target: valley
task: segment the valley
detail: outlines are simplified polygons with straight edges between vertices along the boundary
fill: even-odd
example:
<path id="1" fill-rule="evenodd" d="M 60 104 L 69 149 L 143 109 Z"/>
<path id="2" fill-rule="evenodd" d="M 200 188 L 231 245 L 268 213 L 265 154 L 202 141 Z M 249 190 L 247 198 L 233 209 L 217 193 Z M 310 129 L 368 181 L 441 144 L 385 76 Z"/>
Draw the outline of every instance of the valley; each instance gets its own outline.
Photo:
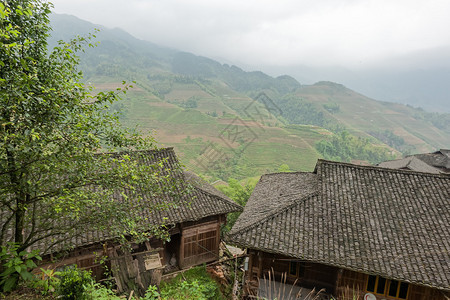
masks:
<path id="1" fill-rule="evenodd" d="M 328 82 L 318 82 L 312 85 L 303 85 L 290 76 L 271 77 L 261 72 L 247 72 L 235 66 L 231 66 L 203 57 L 158 46 L 148 42 L 136 39 L 121 30 L 101 28 L 95 39 L 100 44 L 96 47 L 87 49 L 80 57 L 80 64 L 86 83 L 97 87 L 96 91 L 115 90 L 125 80 L 134 86 L 119 102 L 114 104 L 111 109 L 119 113 L 123 124 L 130 127 L 137 127 L 146 135 L 152 135 L 159 146 L 174 147 L 186 168 L 204 176 L 210 181 L 246 178 L 277 171 L 281 165 L 286 164 L 294 171 L 311 171 L 319 157 L 367 164 L 400 157 L 407 154 L 430 152 L 440 148 L 450 148 L 450 114 L 428 113 L 420 109 L 399 104 L 376 101 L 336 83 Z M 51 20 L 54 25 L 53 44 L 58 39 L 68 39 L 76 32 L 84 34 L 94 31 L 96 26 L 71 16 L 53 15 Z M 328 142 L 328 147 L 337 147 L 334 137 L 346 131 L 342 144 L 354 149 L 334 149 L 333 157 L 319 151 L 318 142 Z M 351 154 L 364 148 L 368 155 L 359 157 Z M 376 152 L 381 153 L 375 157 L 369 157 Z M 340 156 L 339 151 L 347 153 Z"/>

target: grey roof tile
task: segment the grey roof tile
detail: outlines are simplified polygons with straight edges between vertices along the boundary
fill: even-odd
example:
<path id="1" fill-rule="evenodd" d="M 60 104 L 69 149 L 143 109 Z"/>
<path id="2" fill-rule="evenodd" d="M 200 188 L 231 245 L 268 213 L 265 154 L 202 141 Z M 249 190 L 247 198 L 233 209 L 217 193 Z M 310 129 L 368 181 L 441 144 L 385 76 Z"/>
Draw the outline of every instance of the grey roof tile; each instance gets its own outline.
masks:
<path id="1" fill-rule="evenodd" d="M 439 149 L 441 150 L 431 153 L 417 154 L 406 157 L 402 159 L 394 160 L 383 162 L 378 164 L 378 166 L 387 168 L 396 169 L 402 169 L 420 172 L 432 173 L 436 174 L 443 173 L 450 173 L 450 149 Z"/>
<path id="2" fill-rule="evenodd" d="M 255 208 L 260 215 L 256 220 L 239 218 L 226 240 L 241 246 L 289 256 L 367 273 L 376 274 L 389 278 L 450 290 L 450 177 L 446 176 L 362 166 L 320 160 L 317 164 L 315 176 L 293 176 L 288 173 L 268 175 L 255 188 L 256 194 L 251 197 L 241 216 L 251 217 Z M 262 212 L 258 207 L 280 199 L 276 189 L 271 189 L 274 181 L 279 186 L 307 186 L 305 182 L 316 177 L 316 183 L 309 182 L 310 187 L 291 197 L 285 197 L 274 210 Z M 303 180 L 304 184 L 294 183 L 298 180 Z M 316 193 L 308 193 L 315 188 Z"/>
<path id="3" fill-rule="evenodd" d="M 173 148 L 163 148 L 165 149 L 143 151 L 129 152 L 127 154 L 134 159 L 138 159 L 142 164 L 152 165 L 156 163 L 162 163 L 162 169 L 171 169 L 171 176 L 179 180 L 183 186 L 191 185 L 192 188 L 188 194 L 182 193 L 178 189 L 178 193 L 184 195 L 182 201 L 176 201 L 177 196 L 170 193 L 170 191 L 161 193 L 156 197 L 141 191 L 142 202 L 137 202 L 136 205 L 139 205 L 141 216 L 146 217 L 147 223 L 141 224 L 143 229 L 150 225 L 173 224 L 190 221 L 195 221 L 210 216 L 224 214 L 242 210 L 242 208 L 206 182 L 202 180 L 192 173 L 187 173 L 182 170 Z M 85 228 L 77 228 L 77 232 L 72 239 L 56 244 L 49 249 L 48 253 L 55 252 L 75 247 L 84 246 L 109 239 L 116 238 L 106 231 L 102 231 Z M 55 237 L 42 239 L 39 243 L 32 245 L 32 249 L 46 249 L 56 240 L 61 238 L 64 234 Z M 119 204 L 123 196 L 117 190 L 113 197 Z M 174 204 L 165 209 L 155 210 L 156 205 Z M 0 209 L 0 219 L 3 223 L 7 216 L 6 212 Z M 135 197 L 128 191 L 124 192 L 130 197 Z M 159 186 L 163 190 L 168 190 L 166 186 Z M 57 224 L 64 220 L 52 220 Z M 117 153 L 116 155 L 123 155 L 123 153 Z M 144 155 L 137 155 L 139 153 Z"/>

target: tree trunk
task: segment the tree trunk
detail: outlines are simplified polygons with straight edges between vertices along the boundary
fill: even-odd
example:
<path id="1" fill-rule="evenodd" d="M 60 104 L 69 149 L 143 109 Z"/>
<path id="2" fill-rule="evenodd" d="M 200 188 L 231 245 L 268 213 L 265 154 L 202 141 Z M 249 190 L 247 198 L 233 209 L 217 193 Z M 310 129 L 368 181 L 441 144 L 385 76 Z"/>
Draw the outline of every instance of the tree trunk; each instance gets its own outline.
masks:
<path id="1" fill-rule="evenodd" d="M 20 195 L 16 200 L 16 205 L 17 203 L 15 214 L 15 232 L 14 241 L 15 243 L 20 245 L 21 247 L 19 248 L 22 248 L 24 240 L 24 224 L 25 216 L 26 200 L 24 195 Z M 25 249 L 20 249 L 23 250 Z"/>
<path id="2" fill-rule="evenodd" d="M 24 241 L 24 225 L 26 209 L 26 195 L 22 191 L 23 187 L 20 182 L 20 176 L 14 155 L 8 150 L 6 150 L 8 164 L 9 174 L 11 185 L 14 189 L 15 203 L 16 201 L 15 212 L 13 209 L 13 214 L 15 215 L 14 234 L 14 242 L 22 246 Z"/>

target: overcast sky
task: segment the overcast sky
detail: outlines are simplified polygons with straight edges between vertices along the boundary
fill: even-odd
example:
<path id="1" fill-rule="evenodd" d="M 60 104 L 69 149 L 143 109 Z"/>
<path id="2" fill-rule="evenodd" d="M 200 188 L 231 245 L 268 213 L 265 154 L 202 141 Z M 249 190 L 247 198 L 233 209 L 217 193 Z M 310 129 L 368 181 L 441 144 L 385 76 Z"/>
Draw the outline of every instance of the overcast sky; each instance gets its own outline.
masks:
<path id="1" fill-rule="evenodd" d="M 200 55 L 249 66 L 280 66 L 295 65 L 324 66 L 344 66 L 348 68 L 366 68 L 379 64 L 386 59 L 405 56 L 413 56 L 432 49 L 445 49 L 450 46 L 450 0 L 444 0 L 286 0 L 225 0 L 221 1 L 201 0 L 53 0 L 55 12 L 71 14 L 85 20 L 111 28 L 118 27 L 127 31 L 136 37 L 148 40 L 160 45 L 191 52 Z"/>

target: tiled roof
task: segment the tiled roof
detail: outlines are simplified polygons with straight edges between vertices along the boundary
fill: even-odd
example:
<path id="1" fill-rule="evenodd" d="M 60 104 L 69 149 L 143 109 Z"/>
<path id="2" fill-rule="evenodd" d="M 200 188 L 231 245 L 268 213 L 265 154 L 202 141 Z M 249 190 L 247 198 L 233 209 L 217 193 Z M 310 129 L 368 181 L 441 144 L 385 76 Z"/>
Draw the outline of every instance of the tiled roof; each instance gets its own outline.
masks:
<path id="1" fill-rule="evenodd" d="M 270 213 L 291 203 L 292 199 L 301 198 L 314 192 L 317 190 L 317 185 L 316 174 L 303 172 L 294 172 L 290 173 L 277 173 L 264 175 L 261 177 L 248 201 L 244 210 L 237 220 L 230 233 L 236 232 L 253 224 L 263 219 Z"/>
<path id="2" fill-rule="evenodd" d="M 446 149 L 439 149 L 441 150 L 431 153 L 417 154 L 406 157 L 402 159 L 383 162 L 377 165 L 386 168 L 397 169 L 406 169 L 414 171 L 430 173 L 438 174 L 439 173 L 450 173 L 450 150 Z"/>
<path id="3" fill-rule="evenodd" d="M 317 189 L 312 195 L 308 192 L 298 197 L 287 195 L 283 200 L 283 204 L 260 217 L 254 222 L 239 218 L 227 239 L 231 243 L 244 247 L 275 253 L 352 270 L 446 290 L 450 290 L 450 177 L 446 176 L 374 167 L 369 167 L 319 160 L 316 167 Z M 252 210 L 260 204 L 279 200 L 280 196 L 269 187 L 262 181 L 255 187 L 255 192 L 265 198 L 251 197 L 242 215 L 252 216 Z M 287 185 L 296 186 L 292 181 L 300 179 L 288 173 L 264 176 L 262 179 L 272 176 L 277 177 L 277 190 Z"/>
<path id="4" fill-rule="evenodd" d="M 396 160 L 388 161 L 383 162 L 378 164 L 379 167 L 381 167 L 393 169 L 401 169 L 414 171 L 421 172 L 425 172 L 427 173 L 438 174 L 442 172 L 438 169 L 413 156 L 410 156 L 405 158 Z"/>
<path id="5" fill-rule="evenodd" d="M 440 150 L 433 153 L 423 154 L 419 154 L 413 155 L 428 164 L 435 167 L 440 169 L 441 171 L 449 173 L 450 171 L 450 149 L 440 149 Z"/>
<path id="6" fill-rule="evenodd" d="M 142 228 L 152 225 L 169 224 L 175 224 L 183 222 L 200 220 L 205 217 L 243 210 L 242 208 L 206 182 L 202 180 L 192 173 L 184 171 L 181 168 L 173 148 L 167 148 L 163 149 L 126 153 L 131 157 L 139 160 L 139 163 L 150 165 L 161 163 L 161 169 L 167 169 L 172 170 L 170 174 L 181 182 L 181 186 L 190 186 L 190 193 L 182 193 L 179 189 L 178 193 L 183 195 L 183 199 L 178 199 L 171 189 L 155 197 L 143 192 L 139 196 L 143 198 L 139 200 L 140 214 L 147 220 L 147 224 L 142 224 Z M 106 231 L 100 231 L 87 228 L 78 228 L 78 233 L 71 239 L 55 245 L 47 251 L 51 253 L 69 248 L 83 246 L 114 238 Z M 58 239 L 57 237 L 43 239 L 38 243 L 33 245 L 32 248 L 37 248 L 42 250 L 48 248 L 52 241 Z M 115 192 L 114 197 L 119 204 L 123 196 L 119 192 Z M 154 209 L 159 205 L 164 205 L 172 202 L 172 205 L 165 209 Z M 3 212 L 0 212 L 1 221 L 3 221 Z M 127 193 L 129 197 L 134 197 L 131 193 Z M 123 155 L 123 153 L 119 153 L 116 155 Z"/>

